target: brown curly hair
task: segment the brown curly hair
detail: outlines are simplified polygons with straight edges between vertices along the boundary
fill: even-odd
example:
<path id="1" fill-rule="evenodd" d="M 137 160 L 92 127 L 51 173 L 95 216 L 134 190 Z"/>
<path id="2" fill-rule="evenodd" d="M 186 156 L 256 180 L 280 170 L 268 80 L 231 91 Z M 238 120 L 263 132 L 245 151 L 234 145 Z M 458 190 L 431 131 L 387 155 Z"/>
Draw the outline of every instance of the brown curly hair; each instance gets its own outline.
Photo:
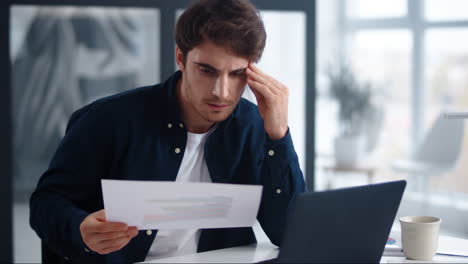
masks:
<path id="1" fill-rule="evenodd" d="M 263 22 L 257 10 L 249 0 L 199 0 L 192 3 L 180 17 L 176 25 L 175 34 L 175 40 L 178 47 L 184 56 L 184 63 L 188 52 L 205 40 L 209 40 L 218 45 L 226 47 L 233 52 L 236 56 L 244 57 L 251 61 L 257 62 L 260 58 L 264 50 L 266 38 L 266 34 Z"/>

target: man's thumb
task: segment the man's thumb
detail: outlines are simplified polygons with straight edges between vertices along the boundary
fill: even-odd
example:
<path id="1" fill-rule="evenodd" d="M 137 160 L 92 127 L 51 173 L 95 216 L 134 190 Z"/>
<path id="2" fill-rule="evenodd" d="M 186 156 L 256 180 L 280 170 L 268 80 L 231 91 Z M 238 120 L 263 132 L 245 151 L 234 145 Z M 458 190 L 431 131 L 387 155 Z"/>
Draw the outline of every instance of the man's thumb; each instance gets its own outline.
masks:
<path id="1" fill-rule="evenodd" d="M 102 210 L 95 212 L 94 215 L 96 218 L 98 220 L 102 222 L 105 222 L 106 220 L 105 209 L 102 209 Z"/>

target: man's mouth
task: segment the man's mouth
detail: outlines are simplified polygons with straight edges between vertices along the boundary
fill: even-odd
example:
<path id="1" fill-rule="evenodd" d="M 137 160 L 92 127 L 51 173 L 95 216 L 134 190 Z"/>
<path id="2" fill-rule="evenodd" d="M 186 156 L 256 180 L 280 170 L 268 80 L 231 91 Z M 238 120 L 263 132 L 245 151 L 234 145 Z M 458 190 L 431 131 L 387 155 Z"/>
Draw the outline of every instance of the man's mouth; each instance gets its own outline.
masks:
<path id="1" fill-rule="evenodd" d="M 228 104 L 224 104 L 212 103 L 207 103 L 210 108 L 214 110 L 218 110 L 216 111 L 222 110 L 229 106 Z"/>

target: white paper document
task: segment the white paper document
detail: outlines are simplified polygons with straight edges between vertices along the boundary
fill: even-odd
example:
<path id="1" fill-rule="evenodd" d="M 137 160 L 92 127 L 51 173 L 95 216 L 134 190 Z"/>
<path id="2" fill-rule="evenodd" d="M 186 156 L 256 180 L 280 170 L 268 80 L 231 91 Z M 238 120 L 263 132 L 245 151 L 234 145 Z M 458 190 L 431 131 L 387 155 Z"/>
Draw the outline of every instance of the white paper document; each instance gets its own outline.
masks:
<path id="1" fill-rule="evenodd" d="M 248 185 L 205 183 L 189 183 L 150 181 L 108 180 L 102 180 L 102 190 L 107 221 L 126 223 L 130 226 L 136 226 L 140 229 L 168 229 L 246 227 L 254 225 L 260 204 L 262 186 L 256 185 Z"/>

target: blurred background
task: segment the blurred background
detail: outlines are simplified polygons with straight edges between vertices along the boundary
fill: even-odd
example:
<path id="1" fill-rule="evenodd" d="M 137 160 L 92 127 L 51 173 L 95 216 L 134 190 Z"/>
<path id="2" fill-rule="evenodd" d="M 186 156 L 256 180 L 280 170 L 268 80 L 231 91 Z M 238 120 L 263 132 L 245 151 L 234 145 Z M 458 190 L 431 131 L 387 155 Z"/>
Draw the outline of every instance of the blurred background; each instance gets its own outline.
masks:
<path id="1" fill-rule="evenodd" d="M 310 190 L 321 190 L 401 179 L 406 179 L 409 183 L 398 215 L 434 215 L 443 217 L 442 233 L 468 239 L 468 194 L 468 146 L 464 120 L 447 119 L 441 115 L 446 111 L 468 110 L 468 12 L 468 0 L 320 0 L 252 1 L 259 7 L 268 35 L 266 49 L 258 66 L 290 88 L 289 121 L 295 147 Z M 74 6 L 68 5 L 27 4 L 22 3 L 8 5 L 9 18 L 8 33 L 9 56 L 7 60 L 10 78 L 8 103 L 10 142 L 9 172 L 11 187 L 12 233 L 12 261 L 20 263 L 41 261 L 40 240 L 29 226 L 29 198 L 63 136 L 68 119 L 74 111 L 98 98 L 141 86 L 154 84 L 164 80 L 174 71 L 172 27 L 188 1 L 159 0 L 134 2 L 108 1 L 100 7 L 100 1 Z M 255 102 L 253 95 L 247 88 L 244 97 Z"/>
<path id="2" fill-rule="evenodd" d="M 466 111 L 468 107 L 468 13 L 464 12 L 468 7 L 468 0 L 317 0 L 317 9 L 316 132 L 316 157 L 315 176 L 317 189 L 343 186 L 400 179 L 406 179 L 409 183 L 398 215 L 435 215 L 443 217 L 442 233 L 468 238 L 468 131 L 464 128 L 466 121 L 443 118 L 440 114 L 446 111 Z M 357 130 L 364 142 L 356 143 L 355 160 L 344 157 L 339 144 L 349 133 L 341 128 L 348 121 L 340 116 L 340 107 L 344 105 L 342 97 L 349 102 L 352 97 L 358 102 L 370 102 L 368 113 L 353 106 L 344 109 L 360 113 L 361 131 Z M 369 96 L 362 101 L 363 93 Z"/>

